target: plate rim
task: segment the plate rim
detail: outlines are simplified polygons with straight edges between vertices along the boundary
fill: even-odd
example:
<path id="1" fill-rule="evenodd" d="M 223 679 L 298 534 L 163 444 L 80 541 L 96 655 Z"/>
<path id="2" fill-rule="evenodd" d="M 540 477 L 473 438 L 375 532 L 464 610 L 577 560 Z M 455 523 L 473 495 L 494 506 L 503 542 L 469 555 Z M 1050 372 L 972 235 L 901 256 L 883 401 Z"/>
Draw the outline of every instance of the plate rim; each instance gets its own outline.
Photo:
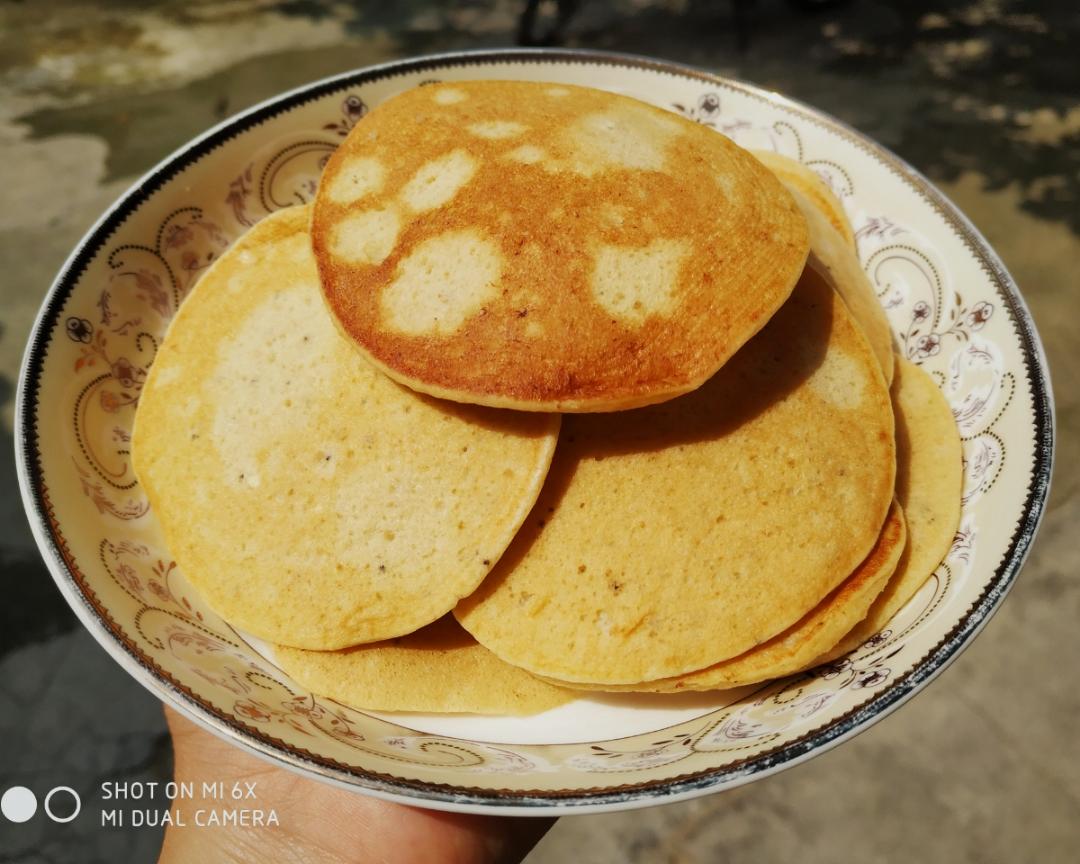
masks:
<path id="1" fill-rule="evenodd" d="M 17 478 L 23 503 L 37 546 L 55 583 L 84 626 L 109 655 L 150 692 L 218 736 L 289 770 L 391 801 L 453 811 L 545 816 L 576 812 L 604 812 L 685 800 L 772 774 L 820 754 L 863 731 L 890 714 L 948 667 L 988 622 L 1010 590 L 1029 553 L 1046 509 L 1054 460 L 1056 419 L 1047 358 L 1027 305 L 999 256 L 966 216 L 921 173 L 886 148 L 826 112 L 753 84 L 676 62 L 632 54 L 586 49 L 510 49 L 454 51 L 406 58 L 343 72 L 282 92 L 224 120 L 184 144 L 153 166 L 109 206 L 75 245 L 45 295 L 34 320 L 20 366 L 15 398 L 14 437 Z M 1024 358 L 1033 403 L 1034 447 L 1032 471 L 1020 519 L 992 578 L 950 631 L 907 672 L 861 705 L 777 748 L 727 765 L 666 779 L 583 790 L 497 790 L 398 778 L 344 765 L 309 754 L 223 714 L 200 701 L 115 630 L 109 613 L 75 577 L 78 567 L 65 551 L 66 541 L 50 524 L 51 503 L 42 479 L 41 455 L 36 446 L 39 377 L 62 307 L 93 257 L 141 204 L 180 172 L 237 136 L 274 117 L 350 85 L 361 85 L 408 72 L 511 63 L 598 65 L 639 69 L 696 80 L 748 94 L 841 135 L 919 193 L 955 232 L 1009 305 Z"/>

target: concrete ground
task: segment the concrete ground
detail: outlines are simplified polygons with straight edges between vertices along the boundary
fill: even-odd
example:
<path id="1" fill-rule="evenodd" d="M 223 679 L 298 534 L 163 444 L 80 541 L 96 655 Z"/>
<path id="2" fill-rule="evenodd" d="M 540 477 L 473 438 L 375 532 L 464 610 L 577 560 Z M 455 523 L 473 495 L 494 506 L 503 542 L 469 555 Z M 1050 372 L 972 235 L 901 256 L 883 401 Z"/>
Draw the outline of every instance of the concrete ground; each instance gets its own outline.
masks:
<path id="1" fill-rule="evenodd" d="M 742 51 L 729 1 L 583 0 L 564 32 L 563 44 L 635 52 L 690 63 L 776 89 L 829 111 L 894 149 L 942 187 L 996 247 L 1024 292 L 1041 333 L 1057 387 L 1058 453 L 1051 505 L 1028 564 L 1006 604 L 971 649 L 926 692 L 866 734 L 800 767 L 727 793 L 647 811 L 563 819 L 527 860 L 531 862 L 900 862 L 1078 861 L 1080 797 L 1080 585 L 1073 575 L 1080 561 L 1074 533 L 1080 519 L 1080 426 L 1077 264 L 1080 260 L 1080 63 L 1080 19 L 1071 0 L 920 0 L 901 4 L 867 0 L 817 5 L 760 0 L 752 6 Z M 9 595 L 0 607 L 0 785 L 61 783 L 91 790 L 102 779 L 167 779 L 171 756 L 158 704 L 81 631 L 41 564 L 20 509 L 11 457 L 13 388 L 29 325 L 54 272 L 93 220 L 142 170 L 215 121 L 291 86 L 370 63 L 438 50 L 512 45 L 523 1 L 323 3 L 300 0 L 199 0 L 107 3 L 0 2 L 0 451 L 0 563 Z M 153 861 L 160 841 L 156 831 L 104 831 L 94 827 L 21 834 L 5 824 L 0 830 L 0 862 Z"/>

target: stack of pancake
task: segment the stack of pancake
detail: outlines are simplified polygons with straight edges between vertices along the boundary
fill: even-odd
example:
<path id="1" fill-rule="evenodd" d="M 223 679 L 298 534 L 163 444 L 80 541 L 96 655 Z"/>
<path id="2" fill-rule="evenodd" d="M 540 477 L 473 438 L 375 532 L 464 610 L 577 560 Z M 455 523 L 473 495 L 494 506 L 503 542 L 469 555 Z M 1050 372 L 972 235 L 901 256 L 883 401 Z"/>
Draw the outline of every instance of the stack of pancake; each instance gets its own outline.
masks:
<path id="1" fill-rule="evenodd" d="M 889 325 L 858 260 L 844 209 L 815 174 L 775 154 L 749 154 L 710 129 L 631 99 L 580 87 L 520 82 L 461 82 L 420 87 L 385 102 L 358 124 L 327 165 L 314 205 L 280 211 L 253 227 L 204 275 L 171 324 L 141 397 L 133 440 L 133 461 L 173 555 L 189 581 L 227 622 L 271 643 L 284 670 L 311 690 L 366 709 L 522 714 L 544 710 L 584 690 L 678 691 L 735 687 L 797 672 L 857 647 L 910 599 L 948 550 L 959 516 L 962 456 L 952 413 L 932 379 L 894 352 Z"/>

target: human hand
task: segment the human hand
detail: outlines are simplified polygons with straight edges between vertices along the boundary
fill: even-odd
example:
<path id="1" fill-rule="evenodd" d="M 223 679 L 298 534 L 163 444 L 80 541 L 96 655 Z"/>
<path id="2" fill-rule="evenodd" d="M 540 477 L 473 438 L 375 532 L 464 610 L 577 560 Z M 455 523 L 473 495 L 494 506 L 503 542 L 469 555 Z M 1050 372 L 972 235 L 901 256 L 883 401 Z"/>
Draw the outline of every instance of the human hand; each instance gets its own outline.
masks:
<path id="1" fill-rule="evenodd" d="M 227 785 L 257 782 L 259 806 L 276 810 L 280 826 L 251 828 L 188 825 L 167 827 L 159 864 L 187 864 L 198 861 L 238 864 L 276 862 L 283 864 L 370 864 L 509 864 L 521 861 L 554 822 L 553 818 L 487 817 L 414 808 L 339 789 L 274 766 L 223 741 L 172 711 L 165 709 L 174 747 L 174 778 L 177 783 L 190 782 L 198 794 L 204 782 L 224 781 Z M 184 800 L 184 808 L 213 807 L 215 801 Z"/>

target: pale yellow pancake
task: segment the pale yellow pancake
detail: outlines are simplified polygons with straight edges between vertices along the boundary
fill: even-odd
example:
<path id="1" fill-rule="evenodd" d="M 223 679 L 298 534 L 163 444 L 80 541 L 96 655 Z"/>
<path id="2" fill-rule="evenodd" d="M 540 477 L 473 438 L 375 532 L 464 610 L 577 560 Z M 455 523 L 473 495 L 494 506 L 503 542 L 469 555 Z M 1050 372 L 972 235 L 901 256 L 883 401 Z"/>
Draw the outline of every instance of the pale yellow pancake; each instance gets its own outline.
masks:
<path id="1" fill-rule="evenodd" d="M 814 171 L 802 163 L 773 151 L 761 150 L 752 150 L 753 155 L 769 168 L 789 189 L 794 188 L 798 189 L 828 221 L 852 249 L 856 246 L 854 232 L 842 203 L 832 191 L 828 184 Z"/>
<path id="2" fill-rule="evenodd" d="M 842 207 L 817 175 L 799 163 L 774 153 L 755 151 L 755 155 L 777 174 L 778 179 L 786 186 L 806 218 L 810 234 L 811 253 L 806 264 L 825 276 L 842 297 L 871 344 L 887 382 L 893 381 L 894 349 L 892 332 L 885 312 L 860 262 L 852 239 L 836 228 L 835 211 L 843 212 Z M 822 187 L 816 191 L 811 179 Z"/>
<path id="3" fill-rule="evenodd" d="M 931 376 L 914 363 L 898 356 L 892 389 L 896 419 L 897 465 L 896 494 L 904 509 L 908 524 L 907 544 L 895 573 L 862 621 L 832 650 L 810 665 L 817 665 L 848 653 L 885 627 L 892 618 L 917 592 L 938 567 L 951 547 L 960 520 L 963 464 L 960 437 L 950 406 Z"/>
<path id="4" fill-rule="evenodd" d="M 426 86 L 403 93 L 373 109 L 329 160 L 318 190 L 312 230 L 325 296 L 336 320 L 365 356 L 397 380 L 419 391 L 460 401 L 535 411 L 612 411 L 663 401 L 698 387 L 771 317 L 791 292 L 809 252 L 806 221 L 782 185 L 757 160 L 711 129 L 627 97 L 585 88 L 529 82 L 467 81 Z"/>
<path id="5" fill-rule="evenodd" d="M 895 461 L 892 411 L 887 388 L 869 346 L 836 293 L 808 268 L 790 299 L 762 331 L 703 387 L 674 401 L 624 414 L 566 416 L 556 456 L 540 499 L 504 558 L 482 586 L 455 609 L 456 618 L 483 644 L 505 660 L 532 672 L 565 681 L 623 684 L 676 676 L 739 655 L 793 625 L 854 571 L 876 543 L 893 496 Z"/>
<path id="6" fill-rule="evenodd" d="M 864 616 L 895 570 L 905 545 L 906 528 L 902 509 L 894 502 L 878 540 L 870 554 L 848 578 L 809 613 L 794 625 L 766 642 L 737 657 L 682 676 L 629 685 L 566 684 L 570 689 L 623 690 L 658 693 L 726 689 L 778 678 L 801 670 L 834 645 Z"/>
<path id="7" fill-rule="evenodd" d="M 408 633 L 440 617 L 476 588 L 504 550 L 538 495 L 556 442 L 558 418 L 439 403 L 400 387 L 370 366 L 336 330 L 322 300 L 307 230 L 309 208 L 296 208 L 268 217 L 243 237 L 204 275 L 171 324 L 141 395 L 133 436 L 133 463 L 173 555 L 187 579 L 228 622 L 269 641 L 304 648 L 331 649 Z"/>
<path id="8" fill-rule="evenodd" d="M 274 654 L 279 665 L 292 678 L 312 692 L 358 708 L 383 711 L 444 712 L 513 715 L 535 714 L 571 700 L 577 694 L 542 681 L 518 668 L 505 663 L 475 641 L 448 615 L 414 633 L 390 640 L 337 651 L 315 651 L 278 647 Z"/>
<path id="9" fill-rule="evenodd" d="M 800 193 L 793 191 L 793 196 L 807 215 L 807 222 L 811 226 L 812 248 L 807 265 L 825 276 L 847 305 L 869 341 L 887 382 L 891 384 L 894 372 L 894 339 L 886 314 L 856 254 L 810 205 Z"/>

